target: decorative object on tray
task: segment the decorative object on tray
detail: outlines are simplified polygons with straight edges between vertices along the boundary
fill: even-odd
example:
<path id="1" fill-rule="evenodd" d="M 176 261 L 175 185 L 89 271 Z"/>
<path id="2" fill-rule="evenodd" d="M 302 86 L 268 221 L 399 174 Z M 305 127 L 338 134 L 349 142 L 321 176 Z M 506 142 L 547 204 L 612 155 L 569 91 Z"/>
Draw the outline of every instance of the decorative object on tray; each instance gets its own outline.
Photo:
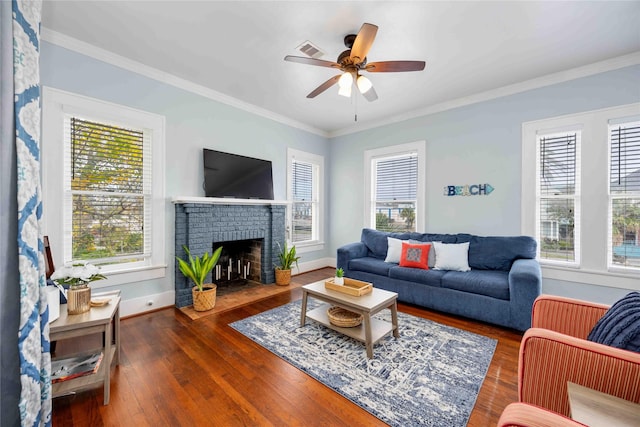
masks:
<path id="1" fill-rule="evenodd" d="M 89 311 L 91 306 L 91 289 L 89 284 L 94 281 L 106 279 L 104 275 L 100 274 L 100 268 L 90 263 L 76 263 L 74 264 L 65 266 L 57 270 L 51 275 L 51 279 L 59 285 L 68 285 L 69 289 L 65 293 L 67 301 L 67 308 L 68 314 L 80 314 Z"/>
<path id="2" fill-rule="evenodd" d="M 280 249 L 278 256 L 280 260 L 280 265 L 275 267 L 275 277 L 277 285 L 285 286 L 290 284 L 291 278 L 291 270 L 294 262 L 298 268 L 298 261 L 300 258 L 296 253 L 295 245 L 288 248 L 286 240 L 283 248 L 278 241 L 278 246 Z"/>
<path id="3" fill-rule="evenodd" d="M 98 370 L 103 357 L 103 352 L 94 354 L 72 357 L 63 359 L 53 360 L 51 362 L 51 379 L 52 383 L 56 383 L 69 380 L 75 378 L 96 373 Z"/>
<path id="4" fill-rule="evenodd" d="M 373 287 L 372 283 L 361 281 L 354 279 L 343 277 L 344 283 L 343 285 L 339 285 L 334 282 L 335 278 L 332 278 L 325 281 L 325 288 L 333 290 L 347 294 L 355 296 L 361 296 L 367 294 L 371 292 Z"/>
<path id="5" fill-rule="evenodd" d="M 337 268 L 336 271 L 334 279 L 334 284 L 339 285 L 344 285 L 344 270 L 341 268 Z"/>
<path id="6" fill-rule="evenodd" d="M 354 327 L 358 326 L 362 323 L 363 317 L 361 314 L 355 313 L 342 308 L 340 307 L 334 306 L 327 309 L 327 314 L 331 323 L 336 326 L 343 327 Z"/>
<path id="7" fill-rule="evenodd" d="M 91 307 L 100 307 L 106 305 L 111 301 L 111 297 L 102 297 L 98 298 L 92 298 L 90 303 Z"/>
<path id="8" fill-rule="evenodd" d="M 193 306 L 195 311 L 206 311 L 215 308 L 217 285 L 213 283 L 208 284 L 204 284 L 205 279 L 218 262 L 222 250 L 222 246 L 216 249 L 211 256 L 207 251 L 201 257 L 193 257 L 187 247 L 183 245 L 183 248 L 188 258 L 184 260 L 176 256 L 179 266 L 180 271 L 188 278 L 192 280 L 195 285 L 192 289 Z"/>

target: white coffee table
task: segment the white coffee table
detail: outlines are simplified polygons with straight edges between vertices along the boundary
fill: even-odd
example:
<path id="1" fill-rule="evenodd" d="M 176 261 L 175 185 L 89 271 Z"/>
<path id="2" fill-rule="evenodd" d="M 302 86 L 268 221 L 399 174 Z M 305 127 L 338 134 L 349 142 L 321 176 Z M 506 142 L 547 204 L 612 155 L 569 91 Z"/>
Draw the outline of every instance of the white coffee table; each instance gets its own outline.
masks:
<path id="1" fill-rule="evenodd" d="M 336 291 L 325 289 L 324 280 L 303 286 L 301 318 L 300 325 L 305 326 L 306 317 L 345 335 L 365 343 L 368 358 L 373 358 L 373 345 L 391 332 L 395 338 L 399 338 L 397 311 L 397 293 L 391 292 L 385 290 L 373 288 L 371 293 L 361 296 L 353 296 Z M 330 306 L 336 306 L 363 315 L 363 323 L 359 326 L 350 328 L 337 326 L 330 323 L 327 311 Z M 309 295 L 328 304 L 324 304 L 317 308 L 307 312 L 307 300 Z M 391 311 L 392 319 L 391 323 L 371 316 L 387 308 Z"/>

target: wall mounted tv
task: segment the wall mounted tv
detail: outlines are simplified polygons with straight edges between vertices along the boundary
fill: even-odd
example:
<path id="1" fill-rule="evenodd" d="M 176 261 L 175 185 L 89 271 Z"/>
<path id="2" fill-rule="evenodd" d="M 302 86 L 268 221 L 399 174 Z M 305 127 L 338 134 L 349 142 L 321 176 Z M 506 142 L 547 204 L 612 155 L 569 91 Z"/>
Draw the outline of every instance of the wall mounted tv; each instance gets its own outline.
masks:
<path id="1" fill-rule="evenodd" d="M 273 189 L 272 166 L 271 161 L 254 158 L 207 149 L 203 149 L 204 167 L 204 188 L 206 197 L 253 199 L 260 199 L 273 200 Z"/>

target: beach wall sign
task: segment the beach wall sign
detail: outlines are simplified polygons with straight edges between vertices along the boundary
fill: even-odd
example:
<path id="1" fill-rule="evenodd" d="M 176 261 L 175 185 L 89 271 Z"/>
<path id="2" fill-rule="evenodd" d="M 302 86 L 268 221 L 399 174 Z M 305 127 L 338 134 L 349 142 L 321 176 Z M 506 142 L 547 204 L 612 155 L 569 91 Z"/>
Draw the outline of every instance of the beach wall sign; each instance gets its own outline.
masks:
<path id="1" fill-rule="evenodd" d="M 443 194 L 446 196 L 485 196 L 490 194 L 494 189 L 491 185 L 487 183 L 488 184 L 478 184 L 455 186 L 452 185 L 446 186 L 445 185 Z"/>

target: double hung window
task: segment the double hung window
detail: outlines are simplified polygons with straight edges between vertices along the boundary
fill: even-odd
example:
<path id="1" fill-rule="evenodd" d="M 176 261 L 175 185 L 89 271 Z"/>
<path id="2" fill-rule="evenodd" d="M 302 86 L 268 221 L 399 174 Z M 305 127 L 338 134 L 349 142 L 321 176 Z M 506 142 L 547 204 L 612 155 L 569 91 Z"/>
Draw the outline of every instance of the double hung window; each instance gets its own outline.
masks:
<path id="1" fill-rule="evenodd" d="M 540 246 L 540 258 L 550 261 L 558 261 L 577 264 L 579 251 L 575 248 L 580 243 L 579 234 L 579 209 L 580 179 L 579 156 L 580 130 L 560 133 L 538 135 L 537 140 L 537 215 L 537 223 Z"/>
<path id="2" fill-rule="evenodd" d="M 378 230 L 398 232 L 415 231 L 424 227 L 424 211 L 423 206 L 424 178 L 424 143 L 413 143 L 376 150 L 370 150 L 365 153 L 365 165 L 370 196 L 366 207 L 367 227 L 374 228 Z"/>
<path id="3" fill-rule="evenodd" d="M 609 178 L 609 256 L 609 265 L 616 267 L 640 268 L 640 121 L 609 124 L 610 171 Z"/>
<path id="4" fill-rule="evenodd" d="M 639 289 L 638 275 L 640 271 L 640 103 L 523 123 L 522 180 L 522 233 L 536 237 L 544 278 L 555 280 L 629 289 Z"/>
<path id="5" fill-rule="evenodd" d="M 44 88 L 43 129 L 45 133 L 43 148 L 44 189 L 43 193 L 45 230 L 58 254 L 60 264 L 88 262 L 101 266 L 104 273 L 110 276 L 110 285 L 164 276 L 164 180 L 163 175 L 164 117 L 52 89 Z M 132 271 L 145 273 L 125 276 Z"/>
<path id="6" fill-rule="evenodd" d="M 309 247 L 322 244 L 321 209 L 322 179 L 324 162 L 322 156 L 291 149 L 288 149 L 288 199 L 290 203 L 288 226 L 289 230 L 289 240 L 304 251 L 305 246 Z"/>

